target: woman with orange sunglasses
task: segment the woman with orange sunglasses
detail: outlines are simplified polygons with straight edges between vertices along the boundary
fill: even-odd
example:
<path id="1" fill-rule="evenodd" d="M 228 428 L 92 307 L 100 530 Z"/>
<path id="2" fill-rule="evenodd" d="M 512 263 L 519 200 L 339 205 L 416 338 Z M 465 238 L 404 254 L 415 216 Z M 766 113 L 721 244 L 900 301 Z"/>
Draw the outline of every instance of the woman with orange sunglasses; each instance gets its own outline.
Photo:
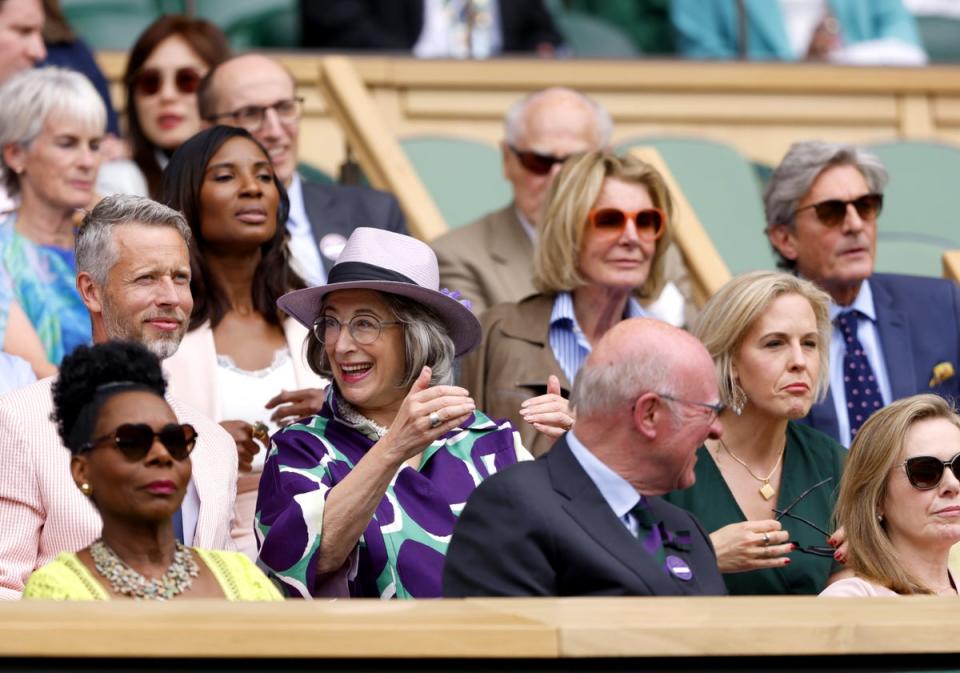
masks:
<path id="1" fill-rule="evenodd" d="M 671 197 L 660 174 L 651 166 L 636 158 L 597 151 L 568 159 L 553 182 L 545 204 L 535 248 L 534 283 L 540 292 L 515 303 L 496 305 L 483 315 L 484 342 L 465 360 L 459 383 L 472 392 L 479 408 L 486 408 L 493 418 L 508 417 L 520 431 L 524 443 L 536 456 L 545 453 L 557 438 L 572 427 L 576 417 L 566 401 L 573 379 L 595 343 L 615 324 L 626 318 L 647 316 L 639 300 L 657 296 L 663 284 L 663 256 L 670 244 Z"/>

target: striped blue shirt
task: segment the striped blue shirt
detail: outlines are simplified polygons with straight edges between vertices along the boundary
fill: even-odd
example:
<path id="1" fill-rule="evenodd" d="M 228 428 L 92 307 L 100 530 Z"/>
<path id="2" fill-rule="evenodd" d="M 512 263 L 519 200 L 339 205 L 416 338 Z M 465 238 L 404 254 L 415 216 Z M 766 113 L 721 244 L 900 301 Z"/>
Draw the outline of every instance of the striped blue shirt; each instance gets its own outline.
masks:
<path id="1" fill-rule="evenodd" d="M 590 344 L 577 322 L 574 310 L 573 299 L 571 292 L 557 293 L 551 314 L 548 338 L 552 352 L 568 380 L 572 383 L 576 374 L 591 351 Z M 634 298 L 629 297 L 624 318 L 648 317 L 647 313 Z"/>

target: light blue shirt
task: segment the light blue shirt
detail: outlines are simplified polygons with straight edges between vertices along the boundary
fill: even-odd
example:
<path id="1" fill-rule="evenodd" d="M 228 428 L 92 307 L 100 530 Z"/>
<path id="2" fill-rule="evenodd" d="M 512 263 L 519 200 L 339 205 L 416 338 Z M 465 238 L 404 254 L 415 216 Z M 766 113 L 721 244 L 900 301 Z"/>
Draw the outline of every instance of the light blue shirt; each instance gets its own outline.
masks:
<path id="1" fill-rule="evenodd" d="M 28 362 L 19 357 L 4 352 L 0 352 L 0 395 L 25 386 L 36 381 L 36 377 Z"/>
<path id="2" fill-rule="evenodd" d="M 573 455 L 596 486 L 607 503 L 613 511 L 628 529 L 636 536 L 638 532 L 638 523 L 630 512 L 643 498 L 632 485 L 611 469 L 591 452 L 575 435 L 574 431 L 570 431 L 565 435 L 565 439 Z"/>
<path id="3" fill-rule="evenodd" d="M 292 265 L 297 273 L 304 279 L 308 286 L 318 286 L 326 283 L 326 275 L 311 224 L 307 215 L 303 196 L 302 181 L 298 173 L 294 173 L 288 192 L 290 209 L 286 226 L 290 236 L 288 247 L 291 257 Z"/>
<path id="4" fill-rule="evenodd" d="M 575 316 L 572 293 L 568 292 L 560 292 L 556 296 L 550 318 L 548 338 L 552 352 L 568 380 L 572 383 L 577 373 L 592 349 L 588 340 L 578 324 Z M 647 317 L 647 313 L 634 298 L 629 297 L 625 311 L 625 318 Z"/>
<path id="5" fill-rule="evenodd" d="M 850 306 L 840 306 L 831 301 L 829 307 L 829 315 L 832 323 L 841 312 L 849 310 L 856 310 L 868 317 L 858 321 L 857 336 L 876 377 L 881 397 L 885 406 L 891 402 L 891 389 L 876 324 L 876 312 L 869 281 L 864 281 L 856 298 Z M 830 346 L 830 386 L 837 418 L 840 442 L 849 449 L 850 441 L 850 431 L 845 388 L 843 378 L 843 358 L 846 349 L 842 332 L 834 323 Z"/>

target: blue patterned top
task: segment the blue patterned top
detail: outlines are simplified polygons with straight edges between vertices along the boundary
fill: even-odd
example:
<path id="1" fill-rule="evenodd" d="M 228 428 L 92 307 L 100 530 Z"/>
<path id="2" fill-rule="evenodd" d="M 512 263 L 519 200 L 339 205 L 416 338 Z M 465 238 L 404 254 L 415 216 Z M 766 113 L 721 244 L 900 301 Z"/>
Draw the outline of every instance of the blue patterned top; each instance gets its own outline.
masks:
<path id="1" fill-rule="evenodd" d="M 14 296 L 34 327 L 44 347 L 48 360 L 56 365 L 78 345 L 90 343 L 92 338 L 89 315 L 76 288 L 76 263 L 73 251 L 52 246 L 37 245 L 19 233 L 15 228 L 16 214 L 11 214 L 0 225 L 0 264 L 10 277 Z"/>
<path id="2" fill-rule="evenodd" d="M 478 411 L 457 428 L 425 447 L 419 468 L 403 465 L 396 473 L 352 554 L 341 570 L 329 576 L 319 576 L 316 569 L 322 533 L 324 504 L 332 489 L 343 480 L 376 442 L 368 424 L 345 419 L 331 385 L 320 413 L 290 426 L 273 436 L 259 488 L 254 526 L 259 546 L 259 564 L 292 597 L 347 595 L 354 597 L 413 598 L 441 596 L 442 569 L 453 528 L 470 494 L 481 481 L 499 470 L 531 457 L 508 421 L 495 422 Z"/>
<path id="3" fill-rule="evenodd" d="M 561 292 L 556 295 L 551 315 L 548 336 L 551 350 L 569 382 L 573 382 L 578 371 L 591 351 L 590 344 L 577 322 L 575 314 L 572 293 L 568 292 Z M 648 317 L 647 313 L 634 298 L 629 297 L 625 311 L 625 318 Z"/>

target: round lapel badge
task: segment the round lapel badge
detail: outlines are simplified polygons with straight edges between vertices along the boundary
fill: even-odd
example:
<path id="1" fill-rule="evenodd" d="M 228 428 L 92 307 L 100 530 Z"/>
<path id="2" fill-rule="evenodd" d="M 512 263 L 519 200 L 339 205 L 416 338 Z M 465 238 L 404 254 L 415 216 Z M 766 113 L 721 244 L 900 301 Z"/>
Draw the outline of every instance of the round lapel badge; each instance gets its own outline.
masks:
<path id="1" fill-rule="evenodd" d="M 320 241 L 318 246 L 322 255 L 328 259 L 335 262 L 339 257 L 347 241 L 343 235 L 336 233 L 331 233 L 323 236 Z"/>
<path id="2" fill-rule="evenodd" d="M 686 561 L 675 555 L 668 555 L 665 560 L 667 568 L 672 575 L 683 581 L 689 581 L 693 579 L 693 573 Z"/>

